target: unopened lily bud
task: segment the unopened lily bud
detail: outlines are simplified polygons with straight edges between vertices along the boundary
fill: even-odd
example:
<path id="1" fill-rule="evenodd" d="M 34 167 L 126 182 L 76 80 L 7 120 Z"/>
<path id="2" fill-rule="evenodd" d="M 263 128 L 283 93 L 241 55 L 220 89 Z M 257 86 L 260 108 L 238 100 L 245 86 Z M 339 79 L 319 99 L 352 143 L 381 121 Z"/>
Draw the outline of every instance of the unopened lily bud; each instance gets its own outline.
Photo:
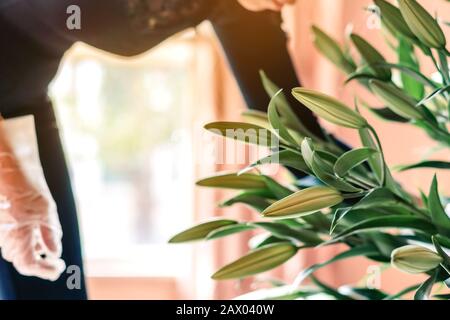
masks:
<path id="1" fill-rule="evenodd" d="M 284 263 L 296 254 L 299 248 L 287 243 L 280 243 L 266 246 L 255 250 L 235 261 L 223 267 L 212 276 L 213 279 L 218 280 L 222 280 L 242 278 L 267 271 L 276 267 Z"/>
<path id="2" fill-rule="evenodd" d="M 356 70 L 356 66 L 352 62 L 348 60 L 338 43 L 328 35 L 319 28 L 315 26 L 312 26 L 312 31 L 314 35 L 314 44 L 317 49 L 329 60 L 339 68 L 343 71 L 349 74 Z"/>
<path id="3" fill-rule="evenodd" d="M 180 243 L 193 241 L 200 240 L 204 239 L 209 233 L 213 231 L 223 227 L 232 225 L 237 223 L 236 221 L 224 219 L 216 220 L 202 223 L 193 227 L 183 231 L 172 237 L 169 241 L 169 243 Z"/>
<path id="4" fill-rule="evenodd" d="M 431 48 L 443 49 L 446 45 L 446 38 L 441 28 L 435 19 L 415 0 L 399 0 L 399 8 L 407 24 L 412 31 L 422 43 Z"/>
<path id="5" fill-rule="evenodd" d="M 325 186 L 316 186 L 305 189 L 299 191 L 281 200 L 276 202 L 263 211 L 262 215 L 266 217 L 277 218 L 281 217 L 294 216 L 298 217 L 307 215 L 318 211 L 322 209 L 329 208 L 342 202 L 343 198 L 339 191 Z"/>
<path id="6" fill-rule="evenodd" d="M 337 125 L 350 128 L 358 129 L 368 126 L 367 121 L 358 113 L 336 99 L 321 93 L 311 90 L 303 88 L 294 88 L 292 91 L 293 96 L 318 116 L 328 121 Z"/>
<path id="7" fill-rule="evenodd" d="M 414 99 L 407 95 L 400 89 L 394 85 L 390 84 L 377 80 L 370 80 L 370 87 L 376 96 L 380 98 L 386 105 L 387 107 L 400 116 L 404 117 L 404 118 L 417 120 L 422 118 L 422 114 L 417 108 Z"/>
<path id="8" fill-rule="evenodd" d="M 394 31 L 396 33 L 413 40 L 417 38 L 416 37 L 407 24 L 401 13 L 399 9 L 390 3 L 384 0 L 374 0 L 374 2 L 380 11 L 382 23 L 390 30 Z"/>
<path id="9" fill-rule="evenodd" d="M 391 257 L 391 262 L 393 266 L 402 271 L 413 274 L 419 273 L 423 273 L 429 271 L 438 267 L 443 260 L 438 254 L 424 247 L 419 246 L 415 245 L 409 245 L 398 248 L 392 252 Z"/>
<path id="10" fill-rule="evenodd" d="M 252 189 L 262 189 L 266 188 L 266 181 L 263 176 L 255 174 L 249 173 L 245 173 L 240 175 L 233 173 L 229 174 L 223 174 L 206 178 L 200 180 L 195 183 L 199 186 L 204 187 L 221 188 L 245 190 Z"/>
<path id="11" fill-rule="evenodd" d="M 385 59 L 375 48 L 364 39 L 356 34 L 352 34 L 350 37 L 353 43 L 370 68 L 375 74 L 378 78 L 386 80 L 390 80 L 392 75 L 390 70 L 376 65 L 382 63 L 386 63 Z"/>

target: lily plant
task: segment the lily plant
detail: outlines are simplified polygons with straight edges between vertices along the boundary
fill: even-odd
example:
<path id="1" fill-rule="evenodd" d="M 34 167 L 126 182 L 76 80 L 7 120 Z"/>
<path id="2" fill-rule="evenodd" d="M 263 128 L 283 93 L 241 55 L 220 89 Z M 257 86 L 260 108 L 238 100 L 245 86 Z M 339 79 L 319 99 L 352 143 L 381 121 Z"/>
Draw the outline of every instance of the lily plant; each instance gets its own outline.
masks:
<path id="1" fill-rule="evenodd" d="M 240 172 L 224 173 L 200 180 L 197 184 L 204 187 L 235 189 L 236 196 L 221 203 L 222 208 L 244 203 L 260 213 L 261 218 L 256 221 L 237 221 L 230 219 L 219 219 L 201 223 L 178 234 L 171 239 L 171 243 L 218 239 L 242 232 L 259 229 L 265 232 L 251 241 L 249 253 L 220 269 L 211 276 L 215 280 L 239 279 L 265 272 L 281 265 L 306 248 L 320 250 L 325 247 L 344 244 L 347 249 L 330 259 L 301 270 L 293 283 L 276 283 L 273 289 L 255 293 L 251 297 L 274 299 L 307 299 L 322 294 L 338 299 L 399 299 L 413 291 L 415 299 L 450 299 L 449 295 L 433 292 L 434 285 L 440 283 L 450 286 L 450 218 L 445 208 L 449 202 L 439 192 L 438 180 L 435 176 L 426 192 L 409 193 L 394 178 L 386 161 L 381 142 L 374 127 L 360 113 L 359 103 L 384 120 L 413 125 L 426 132 L 441 149 L 450 149 L 449 123 L 450 119 L 450 78 L 445 37 L 440 23 L 415 0 L 398 0 L 398 7 L 384 0 L 374 0 L 374 5 L 369 9 L 380 16 L 389 44 L 397 53 L 398 61 L 394 63 L 387 62 L 381 53 L 358 34 L 350 34 L 349 40 L 359 54 L 359 63 L 350 53 L 348 45 L 342 46 L 316 26 L 312 27 L 316 48 L 347 75 L 347 82 L 357 81 L 385 105 L 379 109 L 356 101 L 353 109 L 334 98 L 310 89 L 295 88 L 290 92 L 300 103 L 296 106 L 290 106 L 284 93 L 262 72 L 262 82 L 271 99 L 267 113 L 247 111 L 243 114 L 246 122 L 217 122 L 206 125 L 207 130 L 229 138 L 226 130 L 267 131 L 264 137 L 240 136 L 232 134 L 231 138 L 268 147 L 273 151 L 270 155 L 250 165 Z M 394 295 L 378 289 L 359 287 L 333 288 L 315 277 L 315 272 L 338 261 L 362 256 L 379 263 L 388 264 L 406 273 L 427 275 L 426 281 L 404 289 Z M 363 147 L 347 150 L 325 131 L 322 138 L 312 135 L 292 110 L 297 107 L 307 107 L 323 120 L 358 132 Z M 275 162 L 291 170 L 302 173 L 310 178 L 295 178 L 290 185 L 285 185 L 262 173 L 258 168 Z M 399 171 L 415 170 L 419 168 L 450 169 L 450 161 L 428 159 L 419 163 L 405 165 L 394 168 Z M 431 60 L 436 69 L 436 76 L 425 76 L 419 66 L 418 51 Z"/>

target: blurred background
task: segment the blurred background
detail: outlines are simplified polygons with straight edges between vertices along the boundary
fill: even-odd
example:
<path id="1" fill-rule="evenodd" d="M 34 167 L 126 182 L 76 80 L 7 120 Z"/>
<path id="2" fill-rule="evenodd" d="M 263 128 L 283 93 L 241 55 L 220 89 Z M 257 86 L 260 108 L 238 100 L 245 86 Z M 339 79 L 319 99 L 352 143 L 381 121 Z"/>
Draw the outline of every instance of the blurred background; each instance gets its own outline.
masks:
<path id="1" fill-rule="evenodd" d="M 218 120 L 237 120 L 245 105 L 209 24 L 205 22 L 194 30 L 189 30 L 170 39 L 150 52 L 134 58 L 119 58 L 78 43 L 67 53 L 57 77 L 51 85 L 51 96 L 55 104 L 69 162 L 78 205 L 90 299 L 221 299 L 230 298 L 265 285 L 268 280 L 279 279 L 290 283 L 302 268 L 331 257 L 339 248 L 306 251 L 281 268 L 254 279 L 242 281 L 213 282 L 209 277 L 218 267 L 235 259 L 247 251 L 252 231 L 217 242 L 182 245 L 168 245 L 167 240 L 175 233 L 199 221 L 221 216 L 243 219 L 258 219 L 254 213 L 242 206 L 219 210 L 216 204 L 227 195 L 222 191 L 195 188 L 195 181 L 225 168 L 203 160 L 205 146 L 199 133 L 205 123 Z M 379 30 L 380 24 L 377 18 L 365 9 L 372 1 L 362 0 L 299 0 L 297 5 L 284 9 L 284 27 L 290 37 L 290 49 L 303 85 L 334 96 L 350 104 L 356 95 L 376 106 L 378 102 L 356 85 L 343 86 L 344 76 L 313 48 L 310 26 L 316 24 L 336 38 L 345 41 L 345 33 L 351 29 L 372 43 L 393 62 L 396 56 L 387 46 Z M 434 145 L 420 130 L 407 126 L 382 122 L 366 112 L 366 116 L 380 134 L 389 165 L 410 163 L 428 156 Z M 351 262 L 339 263 L 318 272 L 318 277 L 334 285 L 363 282 L 374 269 L 373 262 L 355 259 Z M 384 271 L 384 266 L 374 266 L 381 269 L 381 287 L 389 292 L 423 280 L 420 276 L 407 276 L 391 269 Z M 416 192 L 431 181 L 434 170 L 417 170 L 395 176 L 409 189 Z M 351 145 L 359 146 L 358 138 L 353 131 L 326 125 L 327 129 Z M 421 1 L 432 12 L 438 12 L 440 18 L 450 22 L 450 12 L 443 10 L 445 1 Z M 439 173 L 442 194 L 450 195 L 450 174 Z M 450 154 L 436 153 L 434 159 L 449 159 Z M 423 64 L 424 74 L 432 73 L 432 65 Z"/>

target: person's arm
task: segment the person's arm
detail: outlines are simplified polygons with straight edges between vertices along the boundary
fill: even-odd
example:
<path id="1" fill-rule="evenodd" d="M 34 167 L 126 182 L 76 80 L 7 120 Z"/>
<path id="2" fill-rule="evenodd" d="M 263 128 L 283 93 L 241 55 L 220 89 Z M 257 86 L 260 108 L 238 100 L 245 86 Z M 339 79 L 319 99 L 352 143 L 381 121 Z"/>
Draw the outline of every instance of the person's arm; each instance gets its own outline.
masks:
<path id="1" fill-rule="evenodd" d="M 49 280 L 56 280 L 66 267 L 61 258 L 61 238 L 62 234 L 56 211 L 56 206 L 49 192 L 36 187 L 27 174 L 33 174 L 33 181 L 43 181 L 42 171 L 38 170 L 40 165 L 34 161 L 32 157 L 25 156 L 25 160 L 18 156 L 14 149 L 25 149 L 34 153 L 31 138 L 28 145 L 11 145 L 8 132 L 5 127 L 5 120 L 0 118 L 0 246 L 2 257 L 13 264 L 17 271 L 23 275 L 40 277 Z M 20 134 L 27 135 L 23 129 Z M 20 129 L 15 127 L 15 132 Z"/>
<path id="2" fill-rule="evenodd" d="M 297 115 L 309 130 L 318 136 L 323 136 L 322 131 L 315 116 L 306 108 L 301 106 L 299 102 L 294 99 L 290 93 L 291 89 L 300 85 L 292 62 L 287 49 L 287 38 L 281 27 L 281 15 L 276 12 L 252 12 L 245 9 L 236 1 L 225 1 L 223 5 L 210 20 L 221 43 L 229 63 L 249 108 L 267 111 L 269 99 L 263 88 L 259 74 L 259 70 L 264 70 L 269 77 L 279 86 L 283 89 Z"/>

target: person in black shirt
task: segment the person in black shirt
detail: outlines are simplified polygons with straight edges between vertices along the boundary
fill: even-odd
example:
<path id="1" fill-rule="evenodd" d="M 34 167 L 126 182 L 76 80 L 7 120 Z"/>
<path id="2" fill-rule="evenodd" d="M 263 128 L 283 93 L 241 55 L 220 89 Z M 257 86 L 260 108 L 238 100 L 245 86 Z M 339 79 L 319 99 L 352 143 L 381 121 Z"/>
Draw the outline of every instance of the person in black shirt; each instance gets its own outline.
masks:
<path id="1" fill-rule="evenodd" d="M 268 98 L 261 85 L 258 72 L 261 68 L 281 87 L 287 90 L 300 85 L 286 47 L 286 37 L 280 26 L 281 18 L 279 13 L 262 9 L 278 10 L 285 4 L 294 0 L 32 0 L 1 0 L 0 8 L 0 112 L 4 119 L 31 114 L 35 117 L 40 156 L 46 180 L 57 206 L 64 236 L 62 240 L 62 259 L 69 265 L 78 265 L 83 273 L 76 209 L 65 160 L 51 103 L 47 95 L 48 85 L 55 75 L 64 53 L 78 40 L 98 48 L 122 56 L 132 56 L 145 52 L 174 34 L 187 28 L 194 27 L 204 20 L 210 20 L 217 34 L 248 107 L 265 111 L 268 103 Z M 57 281 L 51 282 L 35 277 L 26 277 L 19 274 L 11 265 L 0 258 L 0 297 L 11 299 L 87 299 L 83 277 L 81 281 L 81 289 L 70 290 L 67 286 L 69 274 L 63 273 Z M 313 133 L 320 135 L 321 130 L 315 117 L 305 108 L 294 108 L 300 118 Z M 67 7 L 77 5 L 81 10 L 81 29 L 67 29 Z M 249 11 L 243 8 L 254 10 L 259 12 Z"/>

